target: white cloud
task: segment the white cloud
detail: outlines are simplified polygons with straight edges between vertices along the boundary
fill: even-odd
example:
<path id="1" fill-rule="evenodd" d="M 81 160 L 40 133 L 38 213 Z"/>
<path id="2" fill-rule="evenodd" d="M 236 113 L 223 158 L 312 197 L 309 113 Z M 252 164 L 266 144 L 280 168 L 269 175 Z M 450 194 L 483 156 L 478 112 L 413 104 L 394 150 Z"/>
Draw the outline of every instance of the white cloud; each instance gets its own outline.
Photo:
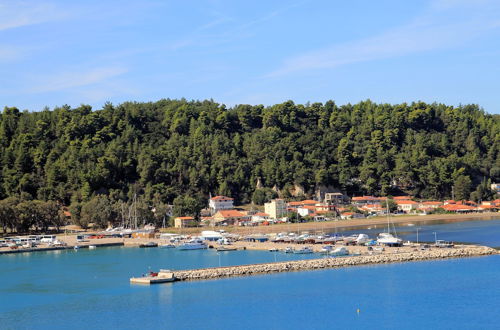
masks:
<path id="1" fill-rule="evenodd" d="M 59 19 L 66 17 L 66 13 L 62 11 L 53 4 L 40 1 L 0 1 L 0 31 L 36 24 L 42 23 Z"/>
<path id="2" fill-rule="evenodd" d="M 440 14 L 432 7 L 429 13 L 417 18 L 412 22 L 381 34 L 372 37 L 332 46 L 286 59 L 281 67 L 265 76 L 269 77 L 282 76 L 290 73 L 318 69 L 333 68 L 352 63 L 384 59 L 407 55 L 415 53 L 444 49 L 460 45 L 496 27 L 495 13 L 499 12 L 498 6 L 485 6 L 478 5 L 465 20 L 460 14 L 458 19 L 448 12 L 444 15 Z M 467 2 L 471 6 L 471 1 L 464 1 L 442 0 L 439 8 L 451 8 L 454 4 Z M 478 3 L 486 3 L 482 1 Z"/>
<path id="3" fill-rule="evenodd" d="M 57 91 L 70 89 L 78 87 L 96 85 L 123 74 L 129 71 L 125 68 L 121 67 L 102 67 L 100 68 L 96 68 L 86 71 L 66 72 L 52 76 L 47 77 L 40 79 L 35 83 L 36 87 L 32 88 L 31 92 L 38 93 Z"/>

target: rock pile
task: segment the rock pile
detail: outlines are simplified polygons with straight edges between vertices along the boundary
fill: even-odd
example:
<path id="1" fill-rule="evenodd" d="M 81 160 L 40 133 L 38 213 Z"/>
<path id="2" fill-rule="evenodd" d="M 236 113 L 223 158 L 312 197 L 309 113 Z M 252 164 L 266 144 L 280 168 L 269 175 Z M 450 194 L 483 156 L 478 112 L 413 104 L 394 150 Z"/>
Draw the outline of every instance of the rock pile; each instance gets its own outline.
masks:
<path id="1" fill-rule="evenodd" d="M 387 263 L 393 263 L 439 259 L 469 257 L 496 254 L 496 250 L 488 247 L 480 246 L 467 246 L 465 247 L 446 249 L 435 249 L 389 254 L 391 253 L 363 256 L 357 256 L 315 259 L 258 264 L 237 266 L 209 268 L 190 270 L 174 271 L 174 275 L 177 280 L 198 280 L 213 279 L 237 276 L 247 276 L 261 274 L 266 274 L 283 272 L 321 269 Z"/>

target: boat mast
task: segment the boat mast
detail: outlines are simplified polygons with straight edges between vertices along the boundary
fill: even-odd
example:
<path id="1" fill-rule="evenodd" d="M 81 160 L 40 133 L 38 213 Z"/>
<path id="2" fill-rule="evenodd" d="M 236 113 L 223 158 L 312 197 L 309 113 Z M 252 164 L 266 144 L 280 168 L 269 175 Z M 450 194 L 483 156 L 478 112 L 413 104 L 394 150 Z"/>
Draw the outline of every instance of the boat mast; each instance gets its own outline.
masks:
<path id="1" fill-rule="evenodd" d="M 390 233 L 390 223 L 389 210 L 388 203 L 388 199 L 386 196 L 386 207 L 387 221 L 388 229 L 387 233 Z"/>

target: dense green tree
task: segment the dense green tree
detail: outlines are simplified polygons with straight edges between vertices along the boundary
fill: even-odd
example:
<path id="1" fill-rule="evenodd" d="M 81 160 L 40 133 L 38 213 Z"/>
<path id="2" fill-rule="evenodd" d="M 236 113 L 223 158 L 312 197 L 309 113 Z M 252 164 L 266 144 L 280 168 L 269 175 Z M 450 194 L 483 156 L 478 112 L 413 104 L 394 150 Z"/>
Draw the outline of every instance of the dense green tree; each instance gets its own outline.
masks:
<path id="1" fill-rule="evenodd" d="M 159 101 L 143 103 L 129 102 L 117 105 L 105 104 L 101 110 L 92 110 L 87 104 L 73 109 L 67 105 L 38 112 L 19 111 L 15 108 L 5 108 L 0 115 L 0 199 L 21 198 L 20 203 L 39 200 L 56 202 L 59 207 L 69 206 L 73 221 L 85 226 L 94 221 L 90 216 L 92 203 L 103 206 L 95 200 L 96 196 L 107 196 L 109 207 L 105 209 L 108 219 L 98 218 L 96 224 L 106 226 L 108 222 L 129 222 L 129 215 L 115 210 L 118 202 L 130 210 L 135 195 L 140 216 L 138 223 L 164 221 L 152 211 L 159 203 L 176 205 L 175 212 L 179 215 L 197 215 L 211 193 L 233 196 L 235 203 L 262 202 L 268 199 L 255 189 L 258 178 L 265 189 L 276 188 L 282 196 L 290 198 L 296 187 L 310 197 L 317 188 L 325 186 L 336 188 L 349 195 L 373 194 L 382 195 L 411 194 L 420 198 L 452 198 L 452 189 L 458 197 L 469 198 L 470 192 L 477 201 L 493 197 L 484 185 L 489 181 L 500 182 L 500 116 L 487 114 L 475 104 L 456 107 L 433 103 L 377 104 L 369 100 L 355 104 L 337 105 L 332 101 L 302 105 L 290 101 L 270 106 L 238 105 L 229 109 L 210 100 L 196 101 L 163 99 Z M 44 217 L 29 217 L 25 211 L 38 204 L 32 202 L 15 209 L 22 218 L 15 218 L 14 225 L 6 224 L 9 228 L 25 229 Z"/>
<path id="2" fill-rule="evenodd" d="M 459 175 L 461 176 L 458 176 L 453 187 L 454 189 L 455 199 L 458 200 L 465 200 L 469 199 L 470 194 L 471 190 L 471 186 L 472 182 L 469 176 L 463 175 Z"/>

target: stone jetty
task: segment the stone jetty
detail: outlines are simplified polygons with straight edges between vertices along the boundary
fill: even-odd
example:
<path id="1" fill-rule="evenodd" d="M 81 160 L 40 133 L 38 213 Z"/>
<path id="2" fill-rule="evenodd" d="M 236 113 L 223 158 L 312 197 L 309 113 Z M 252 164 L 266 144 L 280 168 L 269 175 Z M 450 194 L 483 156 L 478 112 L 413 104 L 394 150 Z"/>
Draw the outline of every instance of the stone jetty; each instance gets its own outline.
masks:
<path id="1" fill-rule="evenodd" d="M 266 274 L 295 271 L 317 270 L 322 269 L 367 265 L 390 263 L 395 263 L 441 259 L 470 257 L 497 254 L 497 250 L 488 247 L 471 245 L 452 248 L 435 248 L 427 250 L 418 250 L 409 252 L 377 254 L 369 255 L 327 258 L 258 264 L 235 266 L 207 268 L 201 269 L 173 271 L 176 280 L 181 281 L 214 279 L 238 276 L 248 276 L 262 274 Z M 159 273 L 172 271 L 163 270 Z"/>

